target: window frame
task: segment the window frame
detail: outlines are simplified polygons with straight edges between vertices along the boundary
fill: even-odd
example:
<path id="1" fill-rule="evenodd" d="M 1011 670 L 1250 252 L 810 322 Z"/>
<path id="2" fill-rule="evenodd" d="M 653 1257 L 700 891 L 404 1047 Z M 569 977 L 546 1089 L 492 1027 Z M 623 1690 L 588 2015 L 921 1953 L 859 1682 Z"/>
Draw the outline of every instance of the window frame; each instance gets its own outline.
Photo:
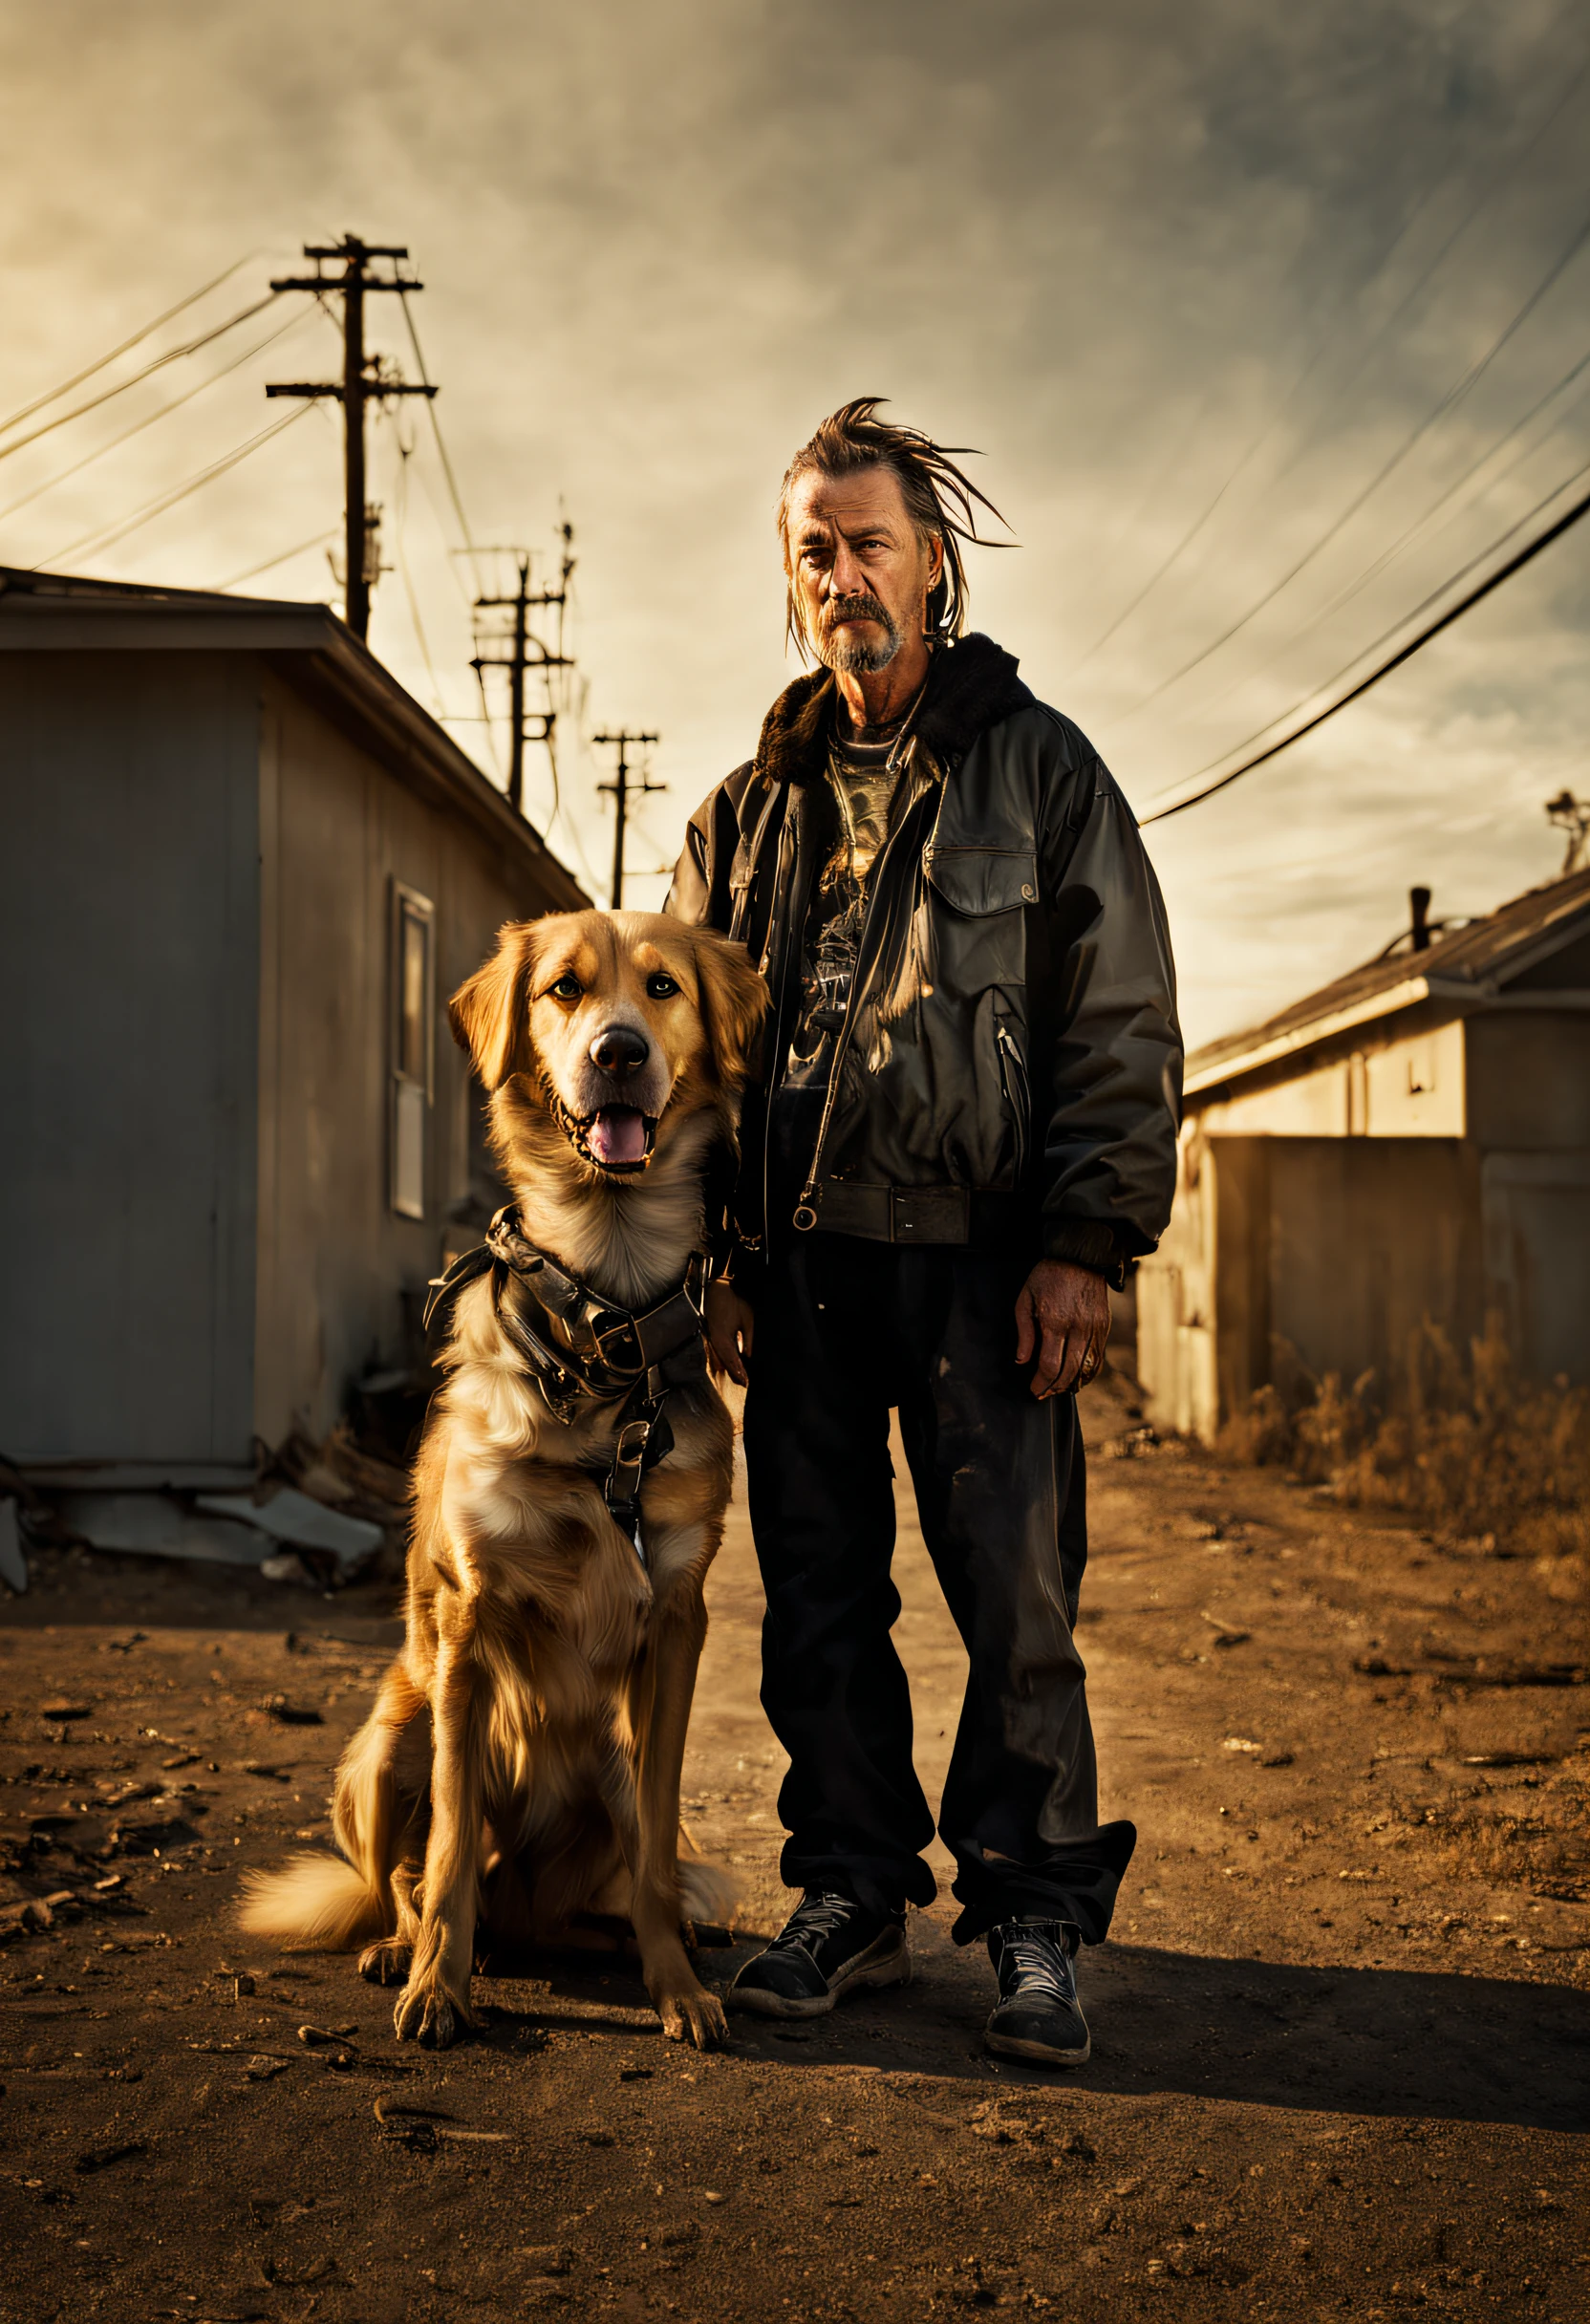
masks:
<path id="1" fill-rule="evenodd" d="M 390 883 L 387 951 L 388 1210 L 399 1216 L 422 1223 L 428 1215 L 431 1175 L 431 1118 L 434 1102 L 436 1030 L 436 912 L 433 900 L 394 876 Z M 418 923 L 424 931 L 424 990 L 421 1011 L 422 1056 L 419 1076 L 404 1068 L 405 932 L 410 923 Z M 419 1125 L 418 1200 L 404 1179 L 405 1145 L 402 1117 L 416 1106 L 403 1092 L 417 1089 Z"/>

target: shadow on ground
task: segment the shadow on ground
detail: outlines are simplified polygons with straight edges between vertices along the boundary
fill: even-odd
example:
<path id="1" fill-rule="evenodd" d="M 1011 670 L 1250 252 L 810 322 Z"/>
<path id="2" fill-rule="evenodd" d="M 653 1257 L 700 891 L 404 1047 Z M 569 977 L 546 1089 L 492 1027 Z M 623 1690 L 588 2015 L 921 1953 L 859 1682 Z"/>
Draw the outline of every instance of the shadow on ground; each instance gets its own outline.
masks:
<path id="1" fill-rule="evenodd" d="M 1305 1968 L 1115 1945 L 1085 1956 L 1081 1984 L 1094 2036 L 1093 2061 L 1081 2075 L 1051 2076 L 986 2055 L 979 2037 L 994 1988 L 980 1946 L 957 1953 L 935 1921 L 918 1915 L 913 1925 L 916 1977 L 906 1990 L 849 2002 L 826 2019 L 784 2027 L 733 2012 L 734 2052 L 792 2068 L 839 2065 L 996 2082 L 1052 2081 L 1093 2095 L 1167 2095 L 1314 2111 L 1574 2130 L 1590 2120 L 1590 1996 L 1570 1989 L 1446 1972 Z M 599 1969 L 550 1958 L 515 1965 L 537 1982 L 533 1998 L 515 1975 L 493 1975 L 477 1985 L 500 2041 L 525 2030 L 660 2034 L 634 1967 L 615 1961 Z M 723 1987 L 758 1945 L 701 1956 L 703 1980 Z"/>

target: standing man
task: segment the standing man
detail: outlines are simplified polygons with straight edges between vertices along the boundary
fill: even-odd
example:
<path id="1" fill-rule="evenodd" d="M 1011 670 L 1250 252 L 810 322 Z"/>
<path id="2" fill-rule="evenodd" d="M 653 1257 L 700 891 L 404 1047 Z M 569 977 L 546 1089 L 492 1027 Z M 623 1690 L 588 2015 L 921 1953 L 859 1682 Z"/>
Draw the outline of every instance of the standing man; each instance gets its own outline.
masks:
<path id="1" fill-rule="evenodd" d="M 764 1060 L 746 1100 L 731 1259 L 708 1290 L 708 1330 L 719 1363 L 743 1384 L 750 1512 L 766 1597 L 763 1702 L 792 1764 L 781 1794 L 784 1880 L 806 1894 L 782 1933 L 735 1981 L 738 2005 L 784 2019 L 825 2013 L 847 1989 L 902 1984 L 910 1974 L 904 1907 L 932 1902 L 931 1816 L 913 1766 L 910 1690 L 889 1633 L 897 1615 L 889 1414 L 895 1407 L 928 1547 L 971 1664 L 938 1827 L 956 1863 L 957 1943 L 986 1937 L 999 1990 L 985 2037 L 992 2051 L 1058 2065 L 1085 2063 L 1090 2045 L 1074 1981 L 1077 1946 L 1103 1940 L 1136 1838 L 1130 1822 L 1098 1825 L 1093 1743 L 1074 1627 L 1085 1550 L 1083 1451 L 1074 1394 L 1104 1363 L 1109 1289 L 1160 1237 L 1171 1208 L 1182 1054 L 1164 908 L 1130 811 L 1090 744 L 1020 680 L 1016 659 L 965 626 L 961 542 L 976 539 L 976 488 L 925 434 L 882 420 L 870 397 L 845 404 L 794 458 L 778 499 L 790 636 L 821 665 L 787 687 L 767 715 L 755 758 L 718 787 L 692 821 L 667 908 L 744 940 L 774 995 Z"/>

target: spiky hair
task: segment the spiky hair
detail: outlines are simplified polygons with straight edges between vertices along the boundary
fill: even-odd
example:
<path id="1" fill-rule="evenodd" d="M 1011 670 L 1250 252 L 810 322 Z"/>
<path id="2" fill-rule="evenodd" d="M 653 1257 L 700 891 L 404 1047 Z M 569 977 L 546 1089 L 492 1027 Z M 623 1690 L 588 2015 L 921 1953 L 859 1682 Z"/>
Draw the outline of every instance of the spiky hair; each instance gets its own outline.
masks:
<path id="1" fill-rule="evenodd" d="M 898 479 L 908 512 L 922 540 L 938 539 L 943 547 L 943 569 L 927 600 L 928 634 L 944 638 L 959 637 L 965 626 L 968 591 L 961 543 L 1004 547 L 1010 543 L 989 543 L 978 531 L 977 506 L 1004 525 L 1002 515 L 956 464 L 956 457 L 976 456 L 974 447 L 941 447 L 920 429 L 881 420 L 876 415 L 886 398 L 873 396 L 852 398 L 825 420 L 790 463 L 782 483 L 776 511 L 786 576 L 786 635 L 805 657 L 811 648 L 796 592 L 789 538 L 789 503 L 798 481 L 811 471 L 837 480 L 871 467 L 886 467 Z"/>

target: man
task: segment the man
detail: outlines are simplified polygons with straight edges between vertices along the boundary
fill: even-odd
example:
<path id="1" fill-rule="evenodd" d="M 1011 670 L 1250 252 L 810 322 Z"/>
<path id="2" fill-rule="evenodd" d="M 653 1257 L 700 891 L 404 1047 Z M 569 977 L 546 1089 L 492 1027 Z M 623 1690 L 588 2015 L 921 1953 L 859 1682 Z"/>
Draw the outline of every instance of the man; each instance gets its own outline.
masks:
<path id="1" fill-rule="evenodd" d="M 735 1981 L 737 2005 L 786 2019 L 825 2012 L 847 1989 L 901 1984 L 910 1975 L 904 1907 L 932 1902 L 935 1882 L 920 1856 L 934 1826 L 913 1766 L 910 1691 L 892 1644 L 891 1408 L 896 1409 L 926 1541 L 971 1664 L 938 1827 L 956 1862 L 957 1943 L 986 1937 L 999 1990 L 985 2039 L 993 2051 L 1053 2064 L 1084 2063 L 1090 2042 L 1075 1989 L 1074 1952 L 1104 1938 L 1136 1834 L 1128 1821 L 1098 1826 L 1094 1753 L 1074 1625 L 1085 1551 L 1083 1454 L 1074 1394 L 1105 1360 L 1110 1287 L 1162 1233 L 1172 1200 L 1181 1053 L 1164 908 L 1129 810 L 1085 738 L 1029 693 L 1011 656 L 964 629 L 962 541 L 976 539 L 976 489 L 925 435 L 882 420 L 870 397 L 844 405 L 795 457 L 778 501 L 791 636 L 821 665 L 787 687 L 766 718 L 756 756 L 712 794 L 691 823 L 668 909 L 742 938 L 775 998 L 763 1067 L 747 1095 L 730 1259 L 708 1289 L 708 1331 L 719 1363 L 743 1384 L 751 1518 L 766 1594 L 763 1702 L 792 1764 L 781 1794 L 784 1880 L 806 1894 L 782 1934 Z"/>

